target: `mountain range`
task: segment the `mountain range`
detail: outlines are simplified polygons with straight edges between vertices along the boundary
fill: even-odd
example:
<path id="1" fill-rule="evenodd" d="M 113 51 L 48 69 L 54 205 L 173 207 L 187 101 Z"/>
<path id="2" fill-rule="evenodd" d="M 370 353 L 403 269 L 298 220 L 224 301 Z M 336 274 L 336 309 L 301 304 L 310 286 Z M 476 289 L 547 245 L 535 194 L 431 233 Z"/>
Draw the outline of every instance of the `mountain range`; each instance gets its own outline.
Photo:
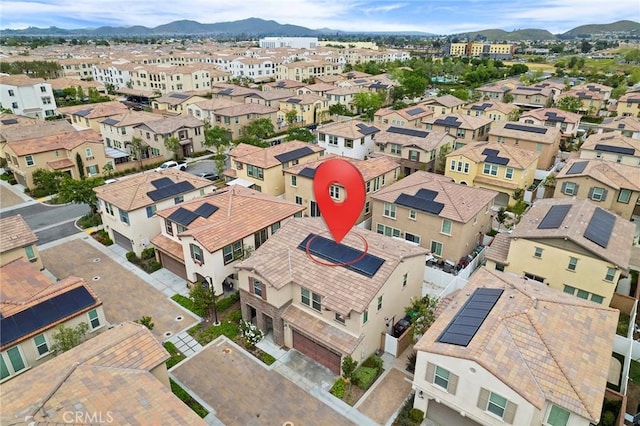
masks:
<path id="1" fill-rule="evenodd" d="M 105 26 L 97 28 L 73 29 L 64 29 L 55 27 L 45 28 L 30 27 L 25 29 L 15 30 L 3 30 L 1 35 L 5 37 L 18 36 L 71 36 L 105 38 L 114 37 L 139 37 L 184 36 L 234 37 L 289 36 L 325 37 L 331 35 L 344 36 L 362 34 L 362 32 L 350 32 L 325 28 L 319 29 L 311 29 L 300 26 L 285 24 L 280 24 L 272 20 L 265 20 L 257 18 L 250 18 L 242 20 L 209 24 L 205 24 L 190 20 L 181 20 L 151 28 L 142 26 L 122 27 L 115 27 Z M 580 26 L 564 33 L 555 35 L 546 30 L 536 29 L 522 29 L 509 32 L 503 30 L 495 29 L 457 34 L 456 37 L 472 39 L 479 37 L 488 40 L 545 40 L 568 39 L 589 34 L 595 34 L 614 31 L 636 32 L 640 36 L 640 23 L 633 21 L 625 20 L 608 24 L 586 25 Z M 369 35 L 403 35 L 429 37 L 436 34 L 417 32 L 368 32 Z"/>

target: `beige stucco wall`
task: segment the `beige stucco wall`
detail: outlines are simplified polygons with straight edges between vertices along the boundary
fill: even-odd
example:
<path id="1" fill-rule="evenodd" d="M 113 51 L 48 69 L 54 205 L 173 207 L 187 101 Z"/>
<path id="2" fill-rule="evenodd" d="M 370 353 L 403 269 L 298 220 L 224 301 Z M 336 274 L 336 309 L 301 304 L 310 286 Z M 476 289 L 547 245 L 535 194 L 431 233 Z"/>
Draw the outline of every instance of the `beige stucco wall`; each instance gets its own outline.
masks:
<path id="1" fill-rule="evenodd" d="M 30 261 L 38 267 L 39 271 L 44 268 L 41 257 L 40 257 L 36 243 L 25 246 L 16 248 L 0 253 L 0 265 L 4 265 L 7 263 L 19 258 L 27 259 L 27 255 L 25 249 L 27 247 L 32 247 L 35 258 Z"/>
<path id="2" fill-rule="evenodd" d="M 548 170 L 554 163 L 554 159 L 559 149 L 561 136 L 561 132 L 558 132 L 557 135 L 552 144 L 538 142 L 506 137 L 499 137 L 495 135 L 490 135 L 488 139 L 490 143 L 502 143 L 506 145 L 513 146 L 522 149 L 539 153 L 537 164 L 537 168 Z"/>

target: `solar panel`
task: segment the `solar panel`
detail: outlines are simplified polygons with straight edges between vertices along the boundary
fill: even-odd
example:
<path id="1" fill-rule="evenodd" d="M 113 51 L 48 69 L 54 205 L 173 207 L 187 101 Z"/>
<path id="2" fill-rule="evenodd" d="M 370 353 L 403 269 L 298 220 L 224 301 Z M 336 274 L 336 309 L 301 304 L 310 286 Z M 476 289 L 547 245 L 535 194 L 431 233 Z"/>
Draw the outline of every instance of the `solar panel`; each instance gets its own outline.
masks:
<path id="1" fill-rule="evenodd" d="M 78 287 L 33 306 L 7 318 L 0 318 L 0 345 L 5 345 L 31 333 L 48 324 L 52 324 L 77 312 L 94 304 L 96 301 L 84 286 Z"/>
<path id="2" fill-rule="evenodd" d="M 392 133 L 405 135 L 415 137 L 426 138 L 429 134 L 429 132 L 417 130 L 415 129 L 404 128 L 392 126 L 387 129 L 387 132 Z"/>
<path id="3" fill-rule="evenodd" d="M 517 89 L 524 90 L 535 91 L 539 91 L 540 89 L 541 88 L 532 87 L 522 86 L 518 86 Z"/>
<path id="4" fill-rule="evenodd" d="M 158 201 L 164 199 L 169 198 L 178 194 L 186 192 L 195 188 L 190 182 L 184 181 L 182 182 L 176 183 L 170 186 L 162 187 L 153 191 L 147 192 L 147 196 L 154 201 Z"/>
<path id="5" fill-rule="evenodd" d="M 277 87 L 281 88 L 286 86 L 286 83 L 283 81 L 281 81 L 277 83 L 276 86 Z"/>
<path id="6" fill-rule="evenodd" d="M 588 161 L 579 161 L 581 162 L 576 162 L 572 164 L 568 171 L 566 173 L 567 175 L 574 174 L 582 173 L 585 169 L 588 164 Z"/>
<path id="7" fill-rule="evenodd" d="M 218 206 L 213 205 L 205 202 L 194 211 L 196 214 L 204 218 L 208 218 L 209 217 L 219 209 Z"/>
<path id="8" fill-rule="evenodd" d="M 284 163 L 293 160 L 312 154 L 313 154 L 314 150 L 309 147 L 303 147 L 287 152 L 273 156 L 281 163 Z"/>
<path id="9" fill-rule="evenodd" d="M 504 291 L 503 289 L 485 288 L 478 288 L 460 309 L 437 339 L 438 342 L 452 344 L 466 347 L 471 341 Z"/>
<path id="10" fill-rule="evenodd" d="M 5 119 L 1 120 L 2 124 L 8 125 L 13 124 L 19 123 L 18 122 L 18 120 L 14 118 L 10 118 L 12 119 Z"/>
<path id="11" fill-rule="evenodd" d="M 184 208 L 180 207 L 169 216 L 168 219 L 173 222 L 177 223 L 186 227 L 200 216 L 194 212 L 188 210 Z"/>
<path id="12" fill-rule="evenodd" d="M 173 185 L 174 182 L 169 178 L 167 177 L 163 177 L 158 179 L 157 179 L 150 182 L 156 189 L 168 186 Z"/>
<path id="13" fill-rule="evenodd" d="M 114 125 L 119 123 L 119 121 L 112 118 L 108 118 L 104 120 L 103 119 L 102 123 L 108 125 Z"/>
<path id="14" fill-rule="evenodd" d="M 173 93 L 168 96 L 170 97 L 180 99 L 188 99 L 189 97 L 189 95 L 178 93 Z"/>
<path id="15" fill-rule="evenodd" d="M 426 111 L 422 108 L 418 107 L 419 108 L 416 108 L 406 111 L 408 115 L 412 116 L 417 115 Z"/>
<path id="16" fill-rule="evenodd" d="M 227 89 L 223 89 L 219 91 L 218 90 L 218 94 L 229 95 L 233 92 L 233 89 L 231 88 L 225 88 Z"/>
<path id="17" fill-rule="evenodd" d="M 291 98 L 286 101 L 286 102 L 293 103 L 297 104 L 301 102 L 301 99 L 293 98 Z"/>
<path id="18" fill-rule="evenodd" d="M 550 208 L 542 220 L 537 227 L 539 229 L 558 229 L 564 220 L 571 207 L 570 203 L 569 205 L 555 205 Z"/>
<path id="19" fill-rule="evenodd" d="M 433 124 L 449 127 L 459 127 L 462 123 L 458 121 L 455 117 L 448 117 L 445 119 L 436 119 Z"/>
<path id="20" fill-rule="evenodd" d="M 499 154 L 499 150 L 498 150 L 486 148 L 482 151 L 482 155 L 492 156 L 496 156 Z"/>
<path id="21" fill-rule="evenodd" d="M 503 127 L 506 129 L 522 131 L 533 133 L 542 134 L 546 134 L 547 130 L 546 128 L 541 128 L 523 125 L 519 124 L 512 123 L 508 123 Z"/>
<path id="22" fill-rule="evenodd" d="M 617 128 L 619 129 L 623 129 L 625 128 L 625 124 L 623 123 L 619 124 L 618 124 Z"/>
<path id="23" fill-rule="evenodd" d="M 506 165 L 509 163 L 510 159 L 508 158 L 496 156 L 486 156 L 484 162 L 487 163 L 501 165 Z"/>
<path id="24" fill-rule="evenodd" d="M 592 99 L 592 96 L 593 95 L 582 92 L 578 92 L 580 93 L 577 93 L 577 97 L 581 99 Z"/>
<path id="25" fill-rule="evenodd" d="M 595 146 L 595 150 L 599 151 L 608 152 L 627 155 L 634 155 L 636 149 L 608 145 L 600 144 L 596 144 Z"/>
<path id="26" fill-rule="evenodd" d="M 416 192 L 415 197 L 428 200 L 434 200 L 438 193 L 439 192 L 427 189 L 422 188 L 424 189 L 420 189 Z"/>
<path id="27" fill-rule="evenodd" d="M 342 264 L 350 262 L 362 256 L 363 252 L 343 244 L 339 244 L 332 240 L 311 233 L 299 244 L 298 248 L 306 251 L 307 243 L 313 238 L 309 246 L 309 252 L 315 256 L 327 261 L 338 264 Z M 385 260 L 376 256 L 366 253 L 362 259 L 353 264 L 343 266 L 346 268 L 367 277 L 373 277 L 381 266 L 384 264 Z"/>
<path id="28" fill-rule="evenodd" d="M 313 179 L 315 175 L 316 171 L 316 169 L 305 167 L 298 173 L 298 175 Z"/>
<path id="29" fill-rule="evenodd" d="M 83 117 L 89 114 L 93 110 L 90 108 L 88 109 L 80 110 L 75 113 L 75 115 L 81 116 Z"/>
<path id="30" fill-rule="evenodd" d="M 597 206 L 589 222 L 584 234 L 585 238 L 593 242 L 603 248 L 607 247 L 615 223 L 616 217 L 612 214 L 598 207 Z"/>
<path id="31" fill-rule="evenodd" d="M 444 207 L 444 204 L 434 201 L 431 199 L 423 198 L 402 193 L 397 198 L 394 203 L 400 205 L 407 207 L 429 213 L 437 215 L 441 212 Z"/>
<path id="32" fill-rule="evenodd" d="M 470 108 L 473 110 L 478 110 L 483 111 L 490 107 L 492 105 L 489 103 L 484 103 L 481 105 L 474 105 Z"/>
<path id="33" fill-rule="evenodd" d="M 547 121 L 554 122 L 564 122 L 565 120 L 565 118 L 557 115 L 555 112 L 548 112 L 544 115 L 547 117 Z"/>
<path id="34" fill-rule="evenodd" d="M 366 136 L 375 133 L 379 131 L 379 129 L 373 126 L 368 126 L 364 124 L 361 123 L 356 125 L 360 130 L 361 133 Z"/>

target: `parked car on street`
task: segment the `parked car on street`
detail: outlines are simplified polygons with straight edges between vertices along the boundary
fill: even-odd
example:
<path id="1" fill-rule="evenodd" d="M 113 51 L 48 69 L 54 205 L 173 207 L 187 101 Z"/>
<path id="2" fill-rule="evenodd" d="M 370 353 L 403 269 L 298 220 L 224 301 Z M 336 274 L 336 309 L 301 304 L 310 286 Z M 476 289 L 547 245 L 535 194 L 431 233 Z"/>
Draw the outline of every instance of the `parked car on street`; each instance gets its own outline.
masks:
<path id="1" fill-rule="evenodd" d="M 182 171 L 186 171 L 187 169 L 187 163 L 184 161 L 167 161 L 155 169 L 155 171 L 160 171 L 168 169 L 177 169 Z"/>
<path id="2" fill-rule="evenodd" d="M 217 173 L 211 172 L 202 172 L 204 173 L 199 173 L 195 175 L 212 181 L 216 181 L 220 179 L 220 178 Z"/>

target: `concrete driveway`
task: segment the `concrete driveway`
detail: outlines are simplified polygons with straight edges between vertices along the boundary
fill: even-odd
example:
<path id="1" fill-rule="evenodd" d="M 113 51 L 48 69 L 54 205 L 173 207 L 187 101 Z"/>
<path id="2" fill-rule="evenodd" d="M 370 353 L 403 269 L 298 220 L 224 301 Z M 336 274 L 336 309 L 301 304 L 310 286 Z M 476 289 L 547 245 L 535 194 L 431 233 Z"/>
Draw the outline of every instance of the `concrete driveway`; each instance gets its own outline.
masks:
<path id="1" fill-rule="evenodd" d="M 384 373 L 384 377 L 376 383 L 374 388 L 364 396 L 356 405 L 358 410 L 380 424 L 385 424 L 401 406 L 411 392 L 412 388 L 412 378 L 408 375 L 396 368 L 392 368 Z"/>
<path id="2" fill-rule="evenodd" d="M 171 301 L 162 293 L 127 268 L 138 268 L 131 264 L 121 265 L 80 237 L 40 251 L 45 268 L 61 279 L 71 275 L 84 278 L 96 292 L 103 301 L 103 307 L 107 320 L 113 323 L 139 319 L 143 316 L 151 316 L 155 326 L 152 332 L 160 341 L 167 339 L 165 333 L 169 332 L 173 335 L 186 328 L 194 325 L 197 321 L 190 313 Z M 86 235 L 85 239 L 92 238 Z M 181 320 L 175 319 L 182 316 Z"/>
<path id="3" fill-rule="evenodd" d="M 355 424 L 275 371 L 267 368 L 258 360 L 249 355 L 242 349 L 224 340 L 216 340 L 199 352 L 174 368 L 170 373 L 206 403 L 215 409 L 217 418 L 223 423 L 229 425 L 282 425 L 288 422 L 297 425 L 344 425 Z"/>

